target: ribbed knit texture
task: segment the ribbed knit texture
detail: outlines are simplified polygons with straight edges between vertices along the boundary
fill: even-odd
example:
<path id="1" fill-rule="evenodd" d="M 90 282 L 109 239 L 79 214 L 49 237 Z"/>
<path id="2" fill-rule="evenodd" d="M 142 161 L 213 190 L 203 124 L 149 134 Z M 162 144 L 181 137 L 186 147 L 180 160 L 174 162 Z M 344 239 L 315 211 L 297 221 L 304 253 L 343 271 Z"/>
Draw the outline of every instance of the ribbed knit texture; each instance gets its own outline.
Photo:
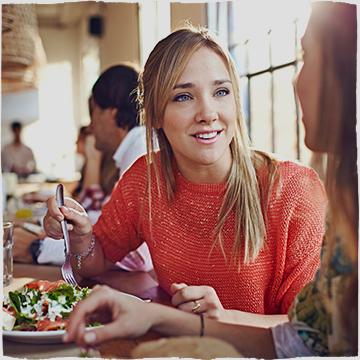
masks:
<path id="1" fill-rule="evenodd" d="M 324 189 L 316 173 L 311 169 L 289 161 L 279 162 L 279 185 L 271 192 L 267 212 L 267 239 L 266 244 L 255 261 L 247 265 L 242 264 L 239 273 L 236 266 L 230 264 L 234 233 L 234 212 L 227 220 L 223 228 L 224 246 L 229 261 L 225 260 L 218 246 L 210 253 L 213 242 L 213 232 L 226 188 L 226 184 L 196 184 L 188 182 L 178 171 L 176 175 L 177 190 L 174 202 L 169 206 L 165 195 L 159 197 L 155 181 L 152 182 L 152 237 L 150 230 L 148 198 L 145 198 L 147 179 L 145 157 L 138 160 L 122 178 L 113 191 L 110 201 L 103 207 L 102 214 L 98 222 L 94 227 L 94 234 L 102 245 L 106 258 L 115 263 L 146 240 L 149 247 L 160 286 L 168 291 L 173 282 L 183 282 L 189 285 L 206 285 L 214 287 L 224 308 L 264 314 L 286 313 L 295 296 L 313 277 L 319 263 L 324 224 L 326 201 Z M 161 181 L 161 191 L 165 194 L 165 183 Z"/>

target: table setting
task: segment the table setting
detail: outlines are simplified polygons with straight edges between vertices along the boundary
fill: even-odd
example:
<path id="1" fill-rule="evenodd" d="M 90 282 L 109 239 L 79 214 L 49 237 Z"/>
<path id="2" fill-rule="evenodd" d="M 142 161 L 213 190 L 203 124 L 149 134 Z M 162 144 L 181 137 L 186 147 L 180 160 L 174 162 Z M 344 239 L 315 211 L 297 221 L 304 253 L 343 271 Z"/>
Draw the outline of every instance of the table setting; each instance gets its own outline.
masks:
<path id="1" fill-rule="evenodd" d="M 3 339 L 3 354 L 7 356 L 34 358 L 40 358 L 74 356 L 98 357 L 102 356 L 131 357 L 131 352 L 140 342 L 159 338 L 158 334 L 150 333 L 139 339 L 110 341 L 101 345 L 98 349 L 94 349 L 85 353 L 74 344 L 64 344 L 62 338 L 65 333 L 64 325 L 47 330 L 43 322 L 57 323 L 58 315 L 48 315 L 59 308 L 63 311 L 68 304 L 62 304 L 68 297 L 69 290 L 72 295 L 82 293 L 87 295 L 95 284 L 104 284 L 144 301 L 153 301 L 169 305 L 171 298 L 159 287 L 154 274 L 143 272 L 129 272 L 122 270 L 109 270 L 100 276 L 82 281 L 75 279 L 69 260 L 69 239 L 66 220 L 61 223 L 65 246 L 65 262 L 61 267 L 57 266 L 22 263 L 14 262 L 12 250 L 14 222 L 6 221 L 3 225 L 3 249 L 4 253 L 3 272 L 3 327 L 2 331 Z M 64 205 L 64 187 L 60 184 L 56 189 L 56 198 L 59 206 Z M 37 297 L 43 296 L 44 287 L 50 289 L 44 299 L 34 302 Z M 84 297 L 79 296 L 66 311 L 70 313 L 73 306 Z M 58 296 L 58 302 L 54 303 L 54 293 Z M 39 310 L 46 306 L 45 315 Z M 25 318 L 25 323 L 20 323 L 19 318 Z M 37 318 L 42 320 L 35 322 L 30 318 Z"/>
<path id="2" fill-rule="evenodd" d="M 53 332 L 49 331 L 32 334 L 18 334 L 20 331 L 12 335 L 3 331 L 3 354 L 7 356 L 33 358 L 43 358 L 73 356 L 79 357 L 83 354 L 82 349 L 80 349 L 74 344 L 66 344 L 62 343 L 62 336 L 65 330 L 59 330 Z M 116 270 L 111 270 L 98 277 L 81 283 L 81 286 L 86 286 L 90 287 L 97 283 L 106 284 L 116 289 L 140 298 L 146 301 L 153 301 L 165 304 L 170 304 L 169 296 L 159 287 L 155 279 L 148 273 L 143 272 L 133 273 Z M 4 294 L 17 289 L 32 281 L 39 279 L 53 281 L 58 281 L 61 277 L 61 269 L 56 266 L 14 263 L 13 281 L 9 285 L 4 287 Z M 159 339 L 159 335 L 151 332 L 138 339 L 124 340 L 126 339 L 116 339 L 103 344 L 97 349 L 87 353 L 87 356 L 104 357 L 115 357 L 130 358 L 132 350 L 139 344 L 145 341 Z"/>

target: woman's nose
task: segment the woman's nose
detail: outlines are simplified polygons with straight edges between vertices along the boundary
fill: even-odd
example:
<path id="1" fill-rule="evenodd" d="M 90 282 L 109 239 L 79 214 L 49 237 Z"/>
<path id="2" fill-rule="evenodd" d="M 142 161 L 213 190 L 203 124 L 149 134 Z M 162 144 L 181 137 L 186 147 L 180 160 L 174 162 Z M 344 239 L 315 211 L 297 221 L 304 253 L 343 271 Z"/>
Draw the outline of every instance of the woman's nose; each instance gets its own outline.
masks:
<path id="1" fill-rule="evenodd" d="M 195 119 L 197 122 L 204 122 L 209 123 L 218 120 L 219 118 L 218 112 L 214 109 L 214 105 L 213 107 L 209 99 L 203 99 L 200 104 L 199 108 L 196 114 Z"/>
<path id="2" fill-rule="evenodd" d="M 216 112 L 198 112 L 196 115 L 195 119 L 197 122 L 201 122 L 210 123 L 219 119 L 218 113 Z"/>

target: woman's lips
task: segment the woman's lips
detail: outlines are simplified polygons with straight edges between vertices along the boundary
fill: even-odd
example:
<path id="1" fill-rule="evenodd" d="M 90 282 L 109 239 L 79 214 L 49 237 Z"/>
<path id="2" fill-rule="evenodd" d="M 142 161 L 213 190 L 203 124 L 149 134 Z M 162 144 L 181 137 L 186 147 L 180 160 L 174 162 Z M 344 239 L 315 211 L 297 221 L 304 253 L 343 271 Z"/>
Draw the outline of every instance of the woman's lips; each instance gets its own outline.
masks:
<path id="1" fill-rule="evenodd" d="M 222 131 L 223 130 L 215 130 L 213 131 L 199 132 L 193 135 L 192 135 L 195 139 L 198 142 L 202 144 L 211 144 L 217 141 Z"/>

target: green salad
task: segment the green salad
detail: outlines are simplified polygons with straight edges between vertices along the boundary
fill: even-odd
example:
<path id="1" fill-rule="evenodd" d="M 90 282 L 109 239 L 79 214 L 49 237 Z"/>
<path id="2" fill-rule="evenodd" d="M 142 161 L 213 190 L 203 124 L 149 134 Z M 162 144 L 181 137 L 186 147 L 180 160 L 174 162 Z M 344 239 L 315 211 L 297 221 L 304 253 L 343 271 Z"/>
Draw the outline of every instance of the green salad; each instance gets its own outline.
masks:
<path id="1" fill-rule="evenodd" d="M 18 290 L 10 292 L 7 296 L 4 296 L 3 307 L 3 330 L 38 331 L 51 331 L 65 329 L 69 315 L 78 302 L 88 296 L 90 289 L 77 287 L 71 285 L 61 280 L 56 282 L 42 281 L 37 281 L 27 284 L 22 288 Z"/>

